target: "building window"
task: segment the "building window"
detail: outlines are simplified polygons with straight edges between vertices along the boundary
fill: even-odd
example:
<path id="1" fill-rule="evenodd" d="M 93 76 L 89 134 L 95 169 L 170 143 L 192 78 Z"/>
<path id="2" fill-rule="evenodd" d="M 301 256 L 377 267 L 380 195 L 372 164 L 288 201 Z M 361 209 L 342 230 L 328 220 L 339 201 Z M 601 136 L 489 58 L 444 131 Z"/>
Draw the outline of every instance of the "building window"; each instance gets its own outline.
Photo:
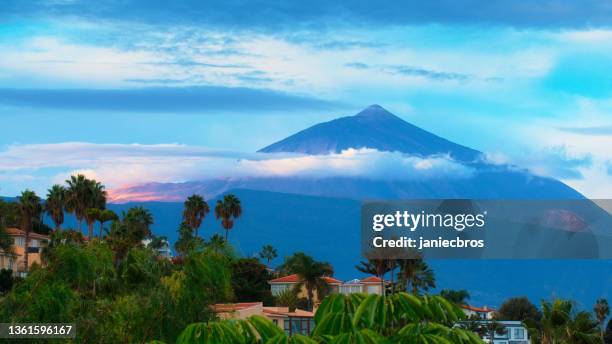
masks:
<path id="1" fill-rule="evenodd" d="M 272 319 L 272 321 L 277 327 L 278 325 L 278 319 Z"/>
<path id="2" fill-rule="evenodd" d="M 284 292 L 285 290 L 289 289 L 289 285 L 285 284 L 272 284 L 271 287 L 271 292 L 273 296 L 277 296 Z"/>
<path id="3" fill-rule="evenodd" d="M 361 286 L 359 285 L 341 285 L 339 289 L 341 294 L 347 294 L 360 293 L 361 291 Z"/>
<path id="4" fill-rule="evenodd" d="M 15 237 L 17 238 L 13 238 L 13 242 L 15 246 L 20 247 L 24 247 L 25 245 L 25 238 L 23 237 Z"/>
<path id="5" fill-rule="evenodd" d="M 525 339 L 525 330 L 521 328 L 518 328 L 514 329 L 513 339 Z"/>
<path id="6" fill-rule="evenodd" d="M 314 318 L 296 317 L 292 317 L 284 321 L 286 322 L 284 324 L 285 333 L 289 335 L 300 334 L 305 335 L 309 335 L 314 328 Z"/>

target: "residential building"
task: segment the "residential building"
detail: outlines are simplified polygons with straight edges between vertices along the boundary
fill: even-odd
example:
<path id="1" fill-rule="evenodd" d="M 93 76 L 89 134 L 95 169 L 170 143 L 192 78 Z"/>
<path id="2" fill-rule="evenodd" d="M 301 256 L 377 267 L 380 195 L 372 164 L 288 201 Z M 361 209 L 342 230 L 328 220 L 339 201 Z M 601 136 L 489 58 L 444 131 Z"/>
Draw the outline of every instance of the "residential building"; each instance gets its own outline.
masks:
<path id="1" fill-rule="evenodd" d="M 482 307 L 477 307 L 469 305 L 460 305 L 467 318 L 473 319 L 492 320 L 495 310 L 486 306 Z"/>
<path id="2" fill-rule="evenodd" d="M 496 344 L 531 344 L 527 328 L 523 324 L 521 321 L 503 321 L 499 320 L 494 322 L 502 329 L 493 332 L 493 340 L 491 341 L 491 333 L 486 333 L 481 337 L 485 343 Z M 480 321 L 486 326 L 487 321 Z"/>
<path id="3" fill-rule="evenodd" d="M 343 283 L 339 286 L 339 292 L 346 295 L 356 293 L 374 294 L 383 295 L 383 285 L 381 279 L 377 277 L 372 276 L 362 279 L 355 279 L 347 281 Z M 388 285 L 390 282 L 384 280 L 384 286 Z"/>
<path id="4" fill-rule="evenodd" d="M 25 233 L 23 230 L 16 228 L 7 228 L 6 233 L 12 238 L 13 244 L 11 248 L 11 252 L 5 252 L 0 255 L 4 258 L 0 263 L 4 266 L 8 267 L 12 265 L 12 269 L 16 275 L 23 277 L 26 275 L 25 262 Z M 30 268 L 34 263 L 41 264 L 41 250 L 49 241 L 49 236 L 38 234 L 39 233 L 30 232 L 29 239 L 30 240 L 28 254 L 28 264 Z"/>
<path id="5" fill-rule="evenodd" d="M 251 316 L 256 315 L 264 316 L 270 320 L 280 328 L 288 335 L 298 334 L 309 335 L 314 328 L 314 313 L 300 309 L 296 309 L 290 312 L 288 307 L 264 307 L 262 302 L 250 302 L 248 303 L 220 304 L 216 304 L 212 306 L 213 309 L 221 319 L 245 319 Z"/>
<path id="6" fill-rule="evenodd" d="M 172 259 L 173 255 L 173 254 L 172 250 L 168 241 L 164 239 L 162 242 L 162 246 L 157 249 L 156 250 L 159 256 L 162 257 L 169 259 Z M 148 238 L 142 241 L 143 245 L 146 247 L 148 247 L 150 243 L 151 245 L 152 239 Z"/>
<path id="7" fill-rule="evenodd" d="M 289 275 L 268 281 L 271 286 L 271 292 L 273 296 L 277 296 L 286 290 L 292 290 L 297 285 L 301 282 L 300 277 L 296 274 Z M 336 279 L 331 277 L 322 277 L 328 284 L 330 293 L 337 293 L 342 282 L 342 281 Z M 307 297 L 307 290 L 303 285 L 298 294 L 298 298 Z M 314 305 L 321 301 L 318 296 L 316 290 L 314 292 L 313 299 Z"/>

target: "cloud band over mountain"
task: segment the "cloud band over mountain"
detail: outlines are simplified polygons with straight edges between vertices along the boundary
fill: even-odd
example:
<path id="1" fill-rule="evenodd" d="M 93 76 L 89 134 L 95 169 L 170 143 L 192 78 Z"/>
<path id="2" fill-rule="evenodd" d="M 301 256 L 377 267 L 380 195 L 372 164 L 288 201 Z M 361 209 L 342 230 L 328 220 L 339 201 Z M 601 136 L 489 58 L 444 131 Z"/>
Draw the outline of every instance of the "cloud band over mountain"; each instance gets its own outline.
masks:
<path id="1" fill-rule="evenodd" d="M 382 152 L 372 149 L 350 149 L 337 153 L 313 156 L 293 154 L 243 153 L 211 150 L 206 148 L 174 144 L 141 145 L 137 144 L 100 144 L 73 142 L 54 144 L 36 144 L 12 146 L 0 153 L 0 165 L 5 167 L 0 179 L 29 179 L 30 174 L 43 169 L 58 169 L 51 182 L 62 182 L 70 173 L 82 173 L 98 179 L 110 187 L 114 187 L 152 182 L 176 182 L 222 178 L 261 177 L 314 177 L 319 178 L 344 176 L 386 180 L 418 180 L 442 178 L 449 179 L 466 178 L 472 175 L 473 169 L 443 155 L 424 157 L 413 156 L 396 152 Z"/>

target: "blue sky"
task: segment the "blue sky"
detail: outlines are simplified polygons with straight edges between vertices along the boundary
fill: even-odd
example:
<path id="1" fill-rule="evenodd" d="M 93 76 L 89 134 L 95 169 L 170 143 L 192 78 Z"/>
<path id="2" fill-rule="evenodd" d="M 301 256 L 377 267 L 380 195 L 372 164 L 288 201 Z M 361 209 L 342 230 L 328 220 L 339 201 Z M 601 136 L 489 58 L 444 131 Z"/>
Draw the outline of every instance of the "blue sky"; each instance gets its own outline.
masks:
<path id="1" fill-rule="evenodd" d="M 0 194 L 14 195 L 27 186 L 41 192 L 73 171 L 87 171 L 114 187 L 121 182 L 108 166 L 133 156 L 134 145 L 174 144 L 186 148 L 231 151 L 233 156 L 249 153 L 313 124 L 344 115 L 350 115 L 371 104 L 378 103 L 408 121 L 453 141 L 484 151 L 492 161 L 518 164 L 542 175 L 559 178 L 591 198 L 612 197 L 612 114 L 612 7 L 604 1 L 477 1 L 396 2 L 349 1 L 332 5 L 327 2 L 195 1 L 56 1 L 4 2 L 0 17 Z M 208 176 L 198 164 L 195 172 L 173 179 L 173 171 L 151 174 L 145 166 L 151 161 L 144 159 L 126 178 L 126 182 L 171 181 Z M 67 159 L 71 149 L 81 149 L 83 155 L 101 154 L 109 160 Z M 113 154 L 99 152 L 114 143 Z M 69 142 L 89 143 L 70 146 Z"/>

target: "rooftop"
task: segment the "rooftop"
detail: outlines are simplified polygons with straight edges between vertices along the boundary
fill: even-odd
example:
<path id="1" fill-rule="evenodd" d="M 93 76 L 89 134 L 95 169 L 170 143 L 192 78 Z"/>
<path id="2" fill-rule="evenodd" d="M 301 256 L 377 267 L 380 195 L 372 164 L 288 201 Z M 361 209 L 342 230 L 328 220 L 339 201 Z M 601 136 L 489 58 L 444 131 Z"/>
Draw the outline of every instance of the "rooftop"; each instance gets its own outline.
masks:
<path id="1" fill-rule="evenodd" d="M 294 274 L 286 276 L 270 280 L 269 283 L 298 283 L 301 281 L 298 275 L 299 274 Z M 339 285 L 343 282 L 332 277 L 326 276 L 322 278 L 329 284 L 335 284 Z"/>
<path id="2" fill-rule="evenodd" d="M 486 306 L 482 307 L 478 307 L 467 305 L 460 305 L 461 308 L 475 312 L 485 313 L 494 312 L 495 310 Z"/>
<path id="3" fill-rule="evenodd" d="M 25 231 L 24 231 L 20 229 L 11 227 L 6 229 L 6 233 L 11 236 L 21 236 L 25 237 Z M 49 236 L 33 232 L 30 232 L 29 236 L 31 240 L 32 239 L 36 239 L 49 240 Z"/>

